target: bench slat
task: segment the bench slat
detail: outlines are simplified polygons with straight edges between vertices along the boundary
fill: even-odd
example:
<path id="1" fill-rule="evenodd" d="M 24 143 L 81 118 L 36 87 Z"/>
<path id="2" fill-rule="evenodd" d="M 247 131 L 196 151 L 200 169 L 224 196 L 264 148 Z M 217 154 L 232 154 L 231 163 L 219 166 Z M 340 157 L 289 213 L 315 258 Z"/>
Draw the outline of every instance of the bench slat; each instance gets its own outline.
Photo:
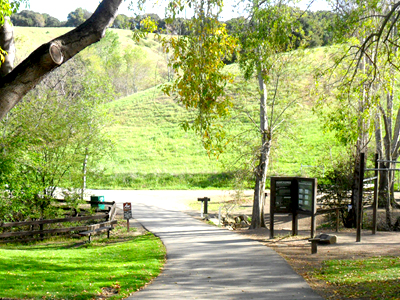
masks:
<path id="1" fill-rule="evenodd" d="M 113 229 L 113 227 L 100 227 L 102 228 L 98 228 L 93 230 L 84 231 L 79 233 L 81 235 L 87 235 L 94 234 L 104 231 L 108 231 Z"/>

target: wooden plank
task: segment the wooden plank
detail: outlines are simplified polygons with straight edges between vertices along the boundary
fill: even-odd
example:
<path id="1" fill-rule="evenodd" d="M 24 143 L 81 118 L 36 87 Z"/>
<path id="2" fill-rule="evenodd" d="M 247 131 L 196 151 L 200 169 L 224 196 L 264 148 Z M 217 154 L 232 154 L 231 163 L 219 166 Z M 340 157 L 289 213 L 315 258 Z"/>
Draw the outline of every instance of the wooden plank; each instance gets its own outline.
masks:
<path id="1" fill-rule="evenodd" d="M 336 211 L 336 209 L 344 209 L 348 207 L 346 206 L 341 206 L 332 208 L 324 209 L 318 209 L 316 213 L 317 215 L 322 214 L 324 214 L 330 212 Z"/>
<path id="2" fill-rule="evenodd" d="M 34 237 L 36 238 L 20 239 L 14 240 L 16 239 L 10 240 L 0 240 L 0 244 L 10 243 L 14 243 L 19 242 L 17 243 L 27 242 L 36 241 L 40 241 L 44 239 L 43 237 Z"/>
<path id="3" fill-rule="evenodd" d="M 93 201 L 86 201 L 87 204 L 99 204 L 112 205 L 116 202 L 112 201 L 114 202 L 109 202 Z"/>
<path id="4" fill-rule="evenodd" d="M 115 219 L 116 211 L 116 204 L 114 203 L 111 208 L 109 212 L 109 219 L 107 220 L 113 220 Z"/>
<path id="5" fill-rule="evenodd" d="M 6 223 L 0 224 L 0 227 L 4 228 L 9 227 L 15 227 L 32 225 L 49 224 L 59 223 L 66 222 L 75 222 L 89 220 L 93 220 L 104 219 L 108 216 L 104 214 L 104 215 L 85 216 L 81 217 L 73 217 L 60 219 L 42 220 L 31 221 L 21 222 Z"/>
<path id="6" fill-rule="evenodd" d="M 108 231 L 113 229 L 113 227 L 100 227 L 102 228 L 98 228 L 94 230 L 84 231 L 79 233 L 79 235 L 87 235 L 94 234 L 104 231 Z"/>
<path id="7" fill-rule="evenodd" d="M 27 231 L 13 232 L 9 232 L 1 234 L 0 233 L 0 238 L 11 237 L 26 236 L 30 236 L 40 234 L 47 234 L 60 233 L 74 231 L 78 231 L 87 230 L 89 229 L 87 225 L 85 226 L 71 227 L 65 228 L 46 230 Z"/>
<path id="8" fill-rule="evenodd" d="M 109 221 L 101 223 L 90 225 L 88 225 L 88 230 L 95 230 L 102 227 L 111 226 L 115 224 L 117 224 L 117 220 L 111 220 L 113 221 Z"/>

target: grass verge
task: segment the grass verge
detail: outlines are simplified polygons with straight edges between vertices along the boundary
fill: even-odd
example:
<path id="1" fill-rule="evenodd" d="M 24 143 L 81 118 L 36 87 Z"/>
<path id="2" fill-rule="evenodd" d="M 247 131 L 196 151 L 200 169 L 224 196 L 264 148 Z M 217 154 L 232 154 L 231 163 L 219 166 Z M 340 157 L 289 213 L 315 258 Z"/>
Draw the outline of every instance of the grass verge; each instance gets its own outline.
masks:
<path id="1" fill-rule="evenodd" d="M 93 299 L 97 298 L 122 299 L 139 289 L 159 274 L 165 261 L 165 249 L 160 240 L 149 233 L 136 237 L 126 234 L 121 236 L 114 233 L 110 239 L 95 236 L 93 242 L 89 244 L 74 240 L 45 242 L 27 245 L 5 245 L 0 250 L 0 297 L 18 299 L 26 298 L 33 299 Z"/>
<path id="2" fill-rule="evenodd" d="M 220 173 L 197 173 L 191 174 L 187 173 L 181 174 L 157 173 L 159 174 L 151 173 L 144 174 L 138 173 L 130 173 L 108 174 L 94 178 L 88 183 L 91 189 L 133 189 L 138 190 L 143 189 L 166 190 L 184 190 L 207 189 L 235 189 L 237 185 L 237 181 L 233 172 L 222 172 Z M 248 180 L 242 183 L 245 189 L 251 189 L 254 185 L 250 177 Z"/>
<path id="3" fill-rule="evenodd" d="M 319 279 L 323 280 L 329 285 L 333 285 L 340 288 L 335 288 L 335 299 L 349 298 L 366 299 L 399 299 L 400 291 L 400 257 L 376 257 L 374 258 L 355 260 L 330 260 L 324 262 L 321 269 L 315 272 L 315 276 Z"/>

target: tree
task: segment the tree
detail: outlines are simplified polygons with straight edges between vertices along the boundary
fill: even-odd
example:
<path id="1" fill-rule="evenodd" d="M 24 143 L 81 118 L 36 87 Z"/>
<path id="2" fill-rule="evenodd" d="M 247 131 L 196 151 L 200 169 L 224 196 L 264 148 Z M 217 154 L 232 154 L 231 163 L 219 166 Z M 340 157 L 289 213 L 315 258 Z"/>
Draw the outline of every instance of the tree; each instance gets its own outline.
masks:
<path id="1" fill-rule="evenodd" d="M 24 10 L 19 13 L 11 15 L 11 19 L 12 23 L 16 26 L 35 27 L 44 27 L 45 25 L 45 17 L 39 13 L 34 12 L 29 10 Z"/>
<path id="2" fill-rule="evenodd" d="M 92 66 L 79 55 L 45 78 L 43 82 L 34 90 L 27 94 L 21 102 L 0 124 L 2 135 L 0 139 L 0 153 L 1 161 L 7 162 L 0 168 L 2 188 L 7 184 L 7 191 L 13 195 L 8 214 L 17 217 L 31 217 L 42 218 L 51 217 L 51 200 L 54 196 L 55 188 L 60 186 L 74 190 L 81 187 L 83 195 L 83 178 L 89 165 L 91 170 L 109 147 L 110 143 L 103 130 L 106 114 L 101 108 L 102 104 L 115 96 L 111 84 L 105 76 L 100 76 Z M 15 211 L 15 203 L 18 203 L 17 207 L 30 206 L 29 215 L 19 215 L 11 212 Z M 8 198 L 4 197 L 0 203 L 9 203 Z"/>
<path id="3" fill-rule="evenodd" d="M 65 25 L 67 27 L 76 27 L 82 24 L 87 20 L 89 19 L 92 14 L 92 13 L 86 10 L 87 9 L 77 8 L 76 10 L 68 14 L 67 19 L 67 21 Z"/>
<path id="4" fill-rule="evenodd" d="M 37 85 L 42 80 L 44 76 L 58 67 L 70 59 L 86 47 L 98 41 L 104 36 L 106 28 L 112 23 L 117 13 L 118 8 L 123 0 L 103 0 L 90 18 L 80 26 L 69 32 L 43 45 L 37 49 L 26 59 L 0 80 L 0 120 L 21 100 L 23 96 Z M 0 46 L 3 49 L 4 44 Z"/>
<path id="5" fill-rule="evenodd" d="M 254 198 L 251 228 L 265 227 L 264 216 L 265 194 L 265 184 L 268 168 L 269 158 L 276 129 L 280 124 L 286 111 L 296 100 L 291 99 L 281 106 L 281 111 L 277 113 L 278 96 L 284 71 L 289 61 L 298 59 L 301 51 L 285 55 L 296 48 L 298 42 L 295 33 L 301 33 L 299 18 L 300 14 L 287 5 L 292 2 L 261 1 L 263 2 L 252 2 L 249 9 L 250 21 L 240 25 L 246 28 L 238 37 L 241 43 L 241 51 L 239 57 L 239 63 L 246 80 L 256 77 L 258 81 L 259 97 L 259 118 L 258 127 L 260 142 L 257 153 L 258 163 L 253 170 L 255 179 Z M 270 96 L 268 88 L 270 84 L 274 85 Z"/>
<path id="6" fill-rule="evenodd" d="M 346 60 L 346 54 L 348 54 L 348 44 L 333 47 L 331 57 L 327 57 L 325 61 L 333 62 L 333 65 L 324 66 L 325 70 L 320 74 L 323 74 L 322 80 L 318 77 L 319 85 L 319 98 L 315 107 L 315 111 L 319 113 L 324 119 L 326 130 L 335 132 L 335 136 L 340 143 L 349 148 L 348 152 L 354 161 L 350 164 L 354 165 L 353 175 L 351 202 L 352 208 L 346 218 L 344 224 L 347 228 L 356 226 L 356 209 L 359 197 L 359 189 L 361 154 L 362 152 L 367 153 L 369 148 L 373 123 L 374 113 L 374 104 L 375 100 L 374 96 L 367 92 L 364 84 L 366 79 L 371 70 L 366 63 L 359 66 L 357 77 L 347 78 L 348 68 L 352 58 Z M 340 61 L 339 65 L 336 64 Z"/>
<path id="7" fill-rule="evenodd" d="M 42 15 L 45 19 L 45 27 L 59 27 L 61 26 L 61 22 L 58 19 L 47 14 L 42 14 Z"/>
<path id="8" fill-rule="evenodd" d="M 132 21 L 129 17 L 123 14 L 119 14 L 115 19 L 113 23 L 112 28 L 129 29 L 131 29 Z"/>
<path id="9" fill-rule="evenodd" d="M 225 89 L 226 85 L 233 77 L 222 69 L 226 66 L 223 61 L 224 57 L 232 55 L 236 45 L 235 39 L 227 35 L 225 25 L 217 20 L 220 1 L 201 1 L 192 3 L 196 15 L 189 21 L 190 34 L 186 36 L 168 36 L 163 38 L 162 42 L 167 52 L 172 52 L 169 62 L 175 73 L 175 81 L 164 85 L 163 90 L 167 95 L 172 96 L 182 105 L 192 112 L 193 119 L 183 122 L 182 126 L 185 130 L 192 129 L 201 137 L 204 146 L 208 153 L 218 155 L 223 152 L 224 144 L 224 130 L 218 122 L 220 118 L 228 115 L 231 103 Z"/>
<path id="10" fill-rule="evenodd" d="M 352 91 L 358 89 L 361 101 L 365 101 L 359 110 L 358 119 L 364 122 L 364 128 L 374 124 L 377 151 L 384 160 L 389 161 L 397 160 L 399 156 L 400 134 L 400 111 L 396 110 L 395 95 L 396 91 L 394 82 L 399 68 L 398 49 L 398 18 L 400 14 L 400 3 L 393 1 L 359 1 L 344 0 L 335 2 L 338 19 L 337 26 L 339 40 L 345 40 L 353 36 L 349 48 L 339 61 L 345 63 L 345 70 L 342 76 L 342 86 L 348 91 Z M 391 213 L 391 208 L 394 204 L 394 172 L 381 173 L 379 194 L 380 202 L 386 206 L 386 223 L 388 228 L 392 228 Z M 375 113 L 375 122 L 368 121 L 365 117 L 368 113 L 371 121 L 371 113 Z M 383 163 L 382 167 L 393 168 L 393 164 Z M 359 165 L 356 160 L 355 175 Z M 350 92 L 343 94 L 351 96 Z M 353 194 L 353 200 L 358 196 Z"/>

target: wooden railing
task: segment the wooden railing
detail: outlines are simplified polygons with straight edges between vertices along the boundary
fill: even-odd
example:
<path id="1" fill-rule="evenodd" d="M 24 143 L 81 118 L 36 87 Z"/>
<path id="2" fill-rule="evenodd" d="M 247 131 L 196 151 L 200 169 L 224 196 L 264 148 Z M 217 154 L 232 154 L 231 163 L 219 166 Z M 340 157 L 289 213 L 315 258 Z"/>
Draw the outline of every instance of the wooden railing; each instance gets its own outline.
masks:
<path id="1" fill-rule="evenodd" d="M 115 220 L 116 210 L 116 206 L 115 202 L 109 202 L 88 201 L 85 203 L 91 205 L 95 204 L 108 205 L 108 210 L 95 210 L 97 211 L 95 215 L 90 215 L 78 216 L 55 219 L 37 220 L 18 222 L 0 223 L 0 229 L 7 228 L 15 228 L 27 226 L 31 226 L 30 230 L 20 231 L 12 231 L 12 230 L 0 233 L 0 243 L 5 243 L 9 242 L 22 241 L 24 242 L 42 239 L 47 235 L 52 235 L 58 233 L 65 233 L 69 232 L 90 230 L 93 226 L 93 224 L 81 225 L 69 227 L 46 229 L 44 229 L 44 225 L 49 224 L 67 223 L 66 222 L 72 223 L 88 221 L 94 220 L 111 221 Z M 28 237 L 31 236 L 39 236 L 39 237 L 27 239 L 19 239 L 22 237 Z M 78 210 L 83 214 L 87 213 L 86 209 Z M 35 230 L 34 226 L 39 226 L 40 230 Z M 66 202 L 63 200 L 57 200 L 57 202 Z M 7 240 L 4 238 L 15 238 Z M 70 208 L 69 210 L 74 210 Z"/>

